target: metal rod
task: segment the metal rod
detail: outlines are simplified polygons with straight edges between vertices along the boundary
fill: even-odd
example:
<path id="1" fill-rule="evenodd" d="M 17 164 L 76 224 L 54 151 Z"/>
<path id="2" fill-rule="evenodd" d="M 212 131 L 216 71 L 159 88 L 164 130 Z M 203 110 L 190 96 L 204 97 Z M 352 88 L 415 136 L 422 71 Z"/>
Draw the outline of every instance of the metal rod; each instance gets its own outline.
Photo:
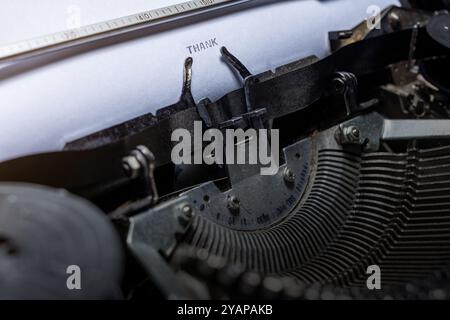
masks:
<path id="1" fill-rule="evenodd" d="M 171 22 L 226 8 L 249 2 L 255 2 L 258 0 L 193 0 L 132 15 L 98 23 L 80 27 L 80 28 L 64 31 L 27 40 L 0 47 L 0 63 L 5 64 L 10 64 L 18 60 L 30 58 L 36 56 L 68 49 L 73 46 L 92 43 L 96 41 L 114 36 L 128 33 L 133 31 L 147 29 L 164 23 Z"/>

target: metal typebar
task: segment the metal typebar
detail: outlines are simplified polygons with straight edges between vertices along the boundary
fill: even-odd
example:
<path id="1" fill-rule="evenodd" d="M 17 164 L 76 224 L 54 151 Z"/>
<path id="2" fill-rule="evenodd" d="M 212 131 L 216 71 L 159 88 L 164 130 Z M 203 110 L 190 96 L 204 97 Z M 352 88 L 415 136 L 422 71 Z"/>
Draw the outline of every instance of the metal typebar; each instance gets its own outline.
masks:
<path id="1" fill-rule="evenodd" d="M 383 140 L 399 140 L 422 139 L 450 138 L 450 120 L 384 120 L 384 125 L 382 137 Z"/>

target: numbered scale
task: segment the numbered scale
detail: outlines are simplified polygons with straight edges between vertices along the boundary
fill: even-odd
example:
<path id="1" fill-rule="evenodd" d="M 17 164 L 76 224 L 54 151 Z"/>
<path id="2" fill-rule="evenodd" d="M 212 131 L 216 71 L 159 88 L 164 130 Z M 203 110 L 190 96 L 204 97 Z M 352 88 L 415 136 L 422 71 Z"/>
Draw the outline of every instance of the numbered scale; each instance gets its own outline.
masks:
<path id="1" fill-rule="evenodd" d="M 241 4 L 253 2 L 258 2 L 258 0 L 193 0 L 128 16 L 85 26 L 78 28 L 43 36 L 28 40 L 23 41 L 0 47 L 0 64 L 10 64 L 17 61 L 41 55 L 68 49 L 75 46 L 92 43 L 96 41 L 141 30 L 150 29 L 158 25 L 204 14 L 209 12 L 218 11 Z"/>

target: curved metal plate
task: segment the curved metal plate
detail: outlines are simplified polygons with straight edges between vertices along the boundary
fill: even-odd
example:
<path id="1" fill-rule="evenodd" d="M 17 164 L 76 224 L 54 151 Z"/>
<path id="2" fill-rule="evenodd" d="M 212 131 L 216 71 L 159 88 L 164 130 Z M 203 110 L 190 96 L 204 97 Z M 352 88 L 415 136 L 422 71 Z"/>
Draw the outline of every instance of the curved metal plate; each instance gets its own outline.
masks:
<path id="1" fill-rule="evenodd" d="M 239 230 L 259 230 L 267 227 L 287 217 L 298 204 L 307 186 L 314 159 L 313 143 L 309 138 L 284 149 L 286 164 L 280 166 L 277 174 L 272 176 L 265 176 L 257 174 L 233 184 L 231 189 L 222 193 L 215 184 L 211 182 L 184 193 L 196 208 L 200 214 L 213 221 L 228 228 Z M 237 197 L 239 202 L 238 209 L 230 209 L 228 203 L 232 197 Z M 286 181 L 285 173 L 288 168 L 295 176 L 292 181 Z"/>

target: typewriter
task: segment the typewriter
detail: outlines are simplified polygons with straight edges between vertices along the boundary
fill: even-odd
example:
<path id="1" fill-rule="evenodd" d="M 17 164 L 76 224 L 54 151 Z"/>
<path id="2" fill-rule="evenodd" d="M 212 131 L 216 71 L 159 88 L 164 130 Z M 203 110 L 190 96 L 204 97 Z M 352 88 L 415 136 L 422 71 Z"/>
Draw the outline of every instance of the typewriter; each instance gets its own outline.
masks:
<path id="1" fill-rule="evenodd" d="M 321 299 L 450 299 L 450 13 L 450 2 L 411 0 L 383 7 L 374 17 L 359 16 L 352 29 L 326 29 L 328 53 L 285 57 L 290 63 L 267 67 L 250 65 L 224 40 L 212 37 L 186 44 L 186 58 L 169 66 L 184 79 L 169 89 L 179 92 L 179 101 L 168 106 L 163 98 L 155 100 L 156 112 L 147 112 L 69 137 L 58 150 L 35 150 L 40 133 L 34 130 L 24 142 L 8 136 L 8 148 L 24 144 L 29 149 L 10 156 L 3 147 L 0 174 L 0 298 L 5 299 Z M 0 49 L 0 99 L 3 109 L 14 110 L 19 99 L 26 101 L 33 119 L 39 121 L 42 115 L 33 104 L 52 104 L 52 96 L 43 101 L 27 98 L 28 84 L 20 76 L 37 71 L 42 65 L 64 62 L 68 55 L 82 55 L 114 46 L 110 39 L 153 37 L 167 30 L 166 23 L 176 23 L 179 30 L 187 27 L 184 18 L 212 22 L 221 17 L 240 16 L 256 5 L 260 11 L 274 4 L 243 1 L 196 0 L 164 7 L 89 28 L 82 28 Z M 199 100 L 195 95 L 196 66 L 202 64 L 202 54 L 207 51 L 216 53 L 222 65 L 238 84 L 234 90 Z M 2 87 L 13 81 L 24 90 L 11 101 Z M 251 37 L 272 38 L 277 36 L 254 29 Z M 221 89 L 227 88 L 218 72 L 215 78 Z M 31 126 L 12 129 L 31 133 Z M 255 53 L 257 59 L 264 59 L 265 50 Z M 347 1 L 342 12 L 351 11 Z M 131 88 L 126 88 L 131 96 L 137 93 Z M 125 101 L 120 108 L 132 108 Z M 279 50 L 275 44 L 267 52 Z M 214 67 L 207 70 L 214 77 Z"/>

